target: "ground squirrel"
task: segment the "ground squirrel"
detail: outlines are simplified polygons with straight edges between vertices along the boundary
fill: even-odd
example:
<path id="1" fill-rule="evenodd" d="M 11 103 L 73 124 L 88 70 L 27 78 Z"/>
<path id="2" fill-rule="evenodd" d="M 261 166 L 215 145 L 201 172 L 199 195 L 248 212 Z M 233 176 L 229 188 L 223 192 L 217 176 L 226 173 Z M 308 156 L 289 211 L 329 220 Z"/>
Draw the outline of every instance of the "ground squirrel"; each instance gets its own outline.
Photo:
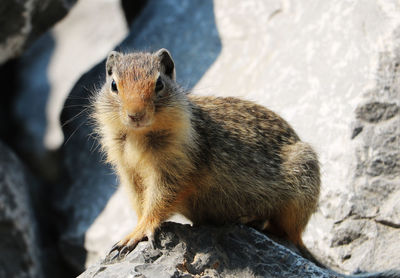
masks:
<path id="1" fill-rule="evenodd" d="M 102 146 L 108 161 L 114 166 L 123 186 L 129 189 L 133 205 L 138 217 L 138 223 L 133 232 L 115 246 L 120 254 L 130 252 L 143 238 L 151 238 L 156 228 L 174 213 L 181 213 L 195 224 L 210 223 L 214 224 L 233 223 L 242 223 L 285 237 L 302 249 L 303 245 L 301 235 L 312 213 L 316 210 L 320 188 L 320 176 L 317 155 L 307 143 L 302 142 L 288 123 L 275 113 L 255 103 L 234 98 L 202 97 L 189 94 L 175 82 L 175 66 L 170 54 L 165 48 L 153 53 L 138 53 L 124 54 L 113 51 L 109 54 L 106 64 L 106 83 L 93 99 L 94 117 Z"/>
<path id="2" fill-rule="evenodd" d="M 195 224 L 242 223 L 287 239 L 294 243 L 305 257 L 317 262 L 302 243 L 302 233 L 317 205 L 320 189 L 320 176 L 317 155 L 307 143 L 302 142 L 289 124 L 274 112 L 252 102 L 230 97 L 202 97 L 189 94 L 175 82 L 175 65 L 169 52 L 165 48 L 153 53 L 138 53 L 124 54 L 113 51 L 109 54 L 106 64 L 106 83 L 93 97 L 93 116 L 103 149 L 109 162 L 113 165 L 123 186 L 129 190 L 132 203 L 138 217 L 138 223 L 133 232 L 117 243 L 110 253 L 117 250 L 116 256 L 127 254 L 141 241 L 147 238 L 151 241 L 155 230 L 174 213 L 182 214 Z M 374 274 L 360 275 L 350 277 L 399 277 L 398 271 Z"/>

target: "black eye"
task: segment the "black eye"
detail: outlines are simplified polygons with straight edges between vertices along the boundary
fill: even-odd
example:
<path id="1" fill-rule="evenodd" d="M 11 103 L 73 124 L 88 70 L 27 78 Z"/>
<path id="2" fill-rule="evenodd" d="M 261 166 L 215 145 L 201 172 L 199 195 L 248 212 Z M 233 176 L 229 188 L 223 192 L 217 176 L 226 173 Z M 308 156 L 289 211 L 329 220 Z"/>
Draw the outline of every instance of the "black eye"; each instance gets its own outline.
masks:
<path id="1" fill-rule="evenodd" d="M 157 81 L 156 82 L 155 88 L 155 92 L 157 92 L 161 91 L 164 87 L 164 85 L 161 79 L 161 77 L 158 77 Z"/>
<path id="2" fill-rule="evenodd" d="M 111 90 L 116 93 L 118 93 L 118 89 L 115 81 L 113 78 L 111 85 Z"/>

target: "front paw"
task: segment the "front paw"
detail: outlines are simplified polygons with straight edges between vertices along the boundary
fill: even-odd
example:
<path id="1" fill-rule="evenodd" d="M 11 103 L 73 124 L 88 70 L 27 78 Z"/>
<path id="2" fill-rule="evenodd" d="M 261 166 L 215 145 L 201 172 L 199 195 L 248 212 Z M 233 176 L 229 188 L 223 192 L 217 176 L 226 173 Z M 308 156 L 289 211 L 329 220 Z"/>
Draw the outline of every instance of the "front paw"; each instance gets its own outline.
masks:
<path id="1" fill-rule="evenodd" d="M 113 246 L 104 260 L 104 262 L 108 263 L 111 262 L 125 258 L 130 252 L 134 250 L 139 242 L 148 240 L 147 236 L 140 237 L 140 238 L 130 235 L 129 235 L 117 243 Z"/>

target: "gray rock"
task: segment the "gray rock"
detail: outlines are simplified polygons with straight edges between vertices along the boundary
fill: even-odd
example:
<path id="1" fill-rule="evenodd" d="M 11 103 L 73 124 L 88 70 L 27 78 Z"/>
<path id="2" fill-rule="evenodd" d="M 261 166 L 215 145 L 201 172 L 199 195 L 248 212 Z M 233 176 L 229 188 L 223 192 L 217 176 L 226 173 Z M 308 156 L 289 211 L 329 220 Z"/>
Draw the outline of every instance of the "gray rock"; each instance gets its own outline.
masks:
<path id="1" fill-rule="evenodd" d="M 156 249 L 152 249 L 148 242 L 139 243 L 136 249 L 121 260 L 109 261 L 98 263 L 88 268 L 79 278 L 92 277 L 202 277 L 308 277 L 344 277 L 316 266 L 282 245 L 276 243 L 264 235 L 248 227 L 242 226 L 212 227 L 195 227 L 168 222 L 156 233 L 155 242 Z"/>
<path id="2" fill-rule="evenodd" d="M 134 214 L 123 192 L 113 196 L 119 183 L 110 168 L 103 163 L 103 158 L 98 149 L 98 143 L 91 135 L 93 130 L 88 118 L 89 110 L 84 109 L 89 105 L 88 99 L 93 91 L 86 89 L 100 87 L 104 79 L 104 61 L 82 76 L 73 89 L 65 104 L 61 119 L 66 140 L 62 150 L 65 155 L 65 166 L 68 178 L 64 189 L 59 189 L 59 197 L 55 203 L 59 210 L 65 213 L 67 221 L 61 223 L 62 231 L 60 246 L 66 261 L 76 269 L 82 271 L 84 267 L 90 265 L 105 255 L 108 249 L 133 228 L 136 221 Z M 163 47 L 170 49 L 177 65 L 178 72 L 177 77 L 184 86 L 191 87 L 197 82 L 219 54 L 221 45 L 215 25 L 212 1 L 154 1 L 148 3 L 131 27 L 131 33 L 117 49 L 157 49 Z"/>
<path id="3" fill-rule="evenodd" d="M 65 99 L 78 79 L 86 72 L 95 65 L 117 44 L 126 37 L 128 29 L 118 0 L 97 2 L 97 0 L 82 0 L 76 3 L 65 18 L 30 45 L 19 58 L 1 67 L 1 79 L 8 92 L 7 96 L 13 96 L 12 100 L 1 102 L 0 109 L 2 117 L 0 121 L 0 135 L 6 134 L 9 143 L 25 161 L 27 165 L 47 181 L 55 183 L 60 173 L 55 152 L 63 142 L 63 138 L 59 118 Z M 6 124 L 3 128 L 3 133 L 1 128 L 3 120 Z M 112 17 L 112 22 L 106 21 Z M 9 68 L 10 64 L 14 66 Z"/>
<path id="4" fill-rule="evenodd" d="M 375 101 L 376 102 L 373 102 L 367 103 L 361 106 L 356 109 L 356 115 L 358 119 L 369 122 L 370 123 L 377 123 L 392 118 L 398 114 L 400 110 L 398 105 L 395 103 L 383 103 Z"/>
<path id="5" fill-rule="evenodd" d="M 9 104 L 10 109 L 9 122 L 13 123 L 13 128 L 8 130 L 8 137 L 13 139 L 9 143 L 21 156 L 26 164 L 35 171 L 42 172 L 46 177 L 52 177 L 56 171 L 54 168 L 56 164 L 52 162 L 48 155 L 48 151 L 43 143 L 46 130 L 46 104 L 49 97 L 50 85 L 47 79 L 46 73 L 51 57 L 53 48 L 55 43 L 51 35 L 46 33 L 29 47 L 21 57 L 15 62 L 14 75 L 12 80 L 14 80 L 13 88 L 10 88 L 15 95 L 14 99 Z M 2 81 L 7 83 L 7 80 Z"/>
<path id="6" fill-rule="evenodd" d="M 400 6 L 398 1 L 383 1 L 369 0 L 361 2 L 323 1 L 247 1 L 233 5 L 227 0 L 214 0 L 216 20 L 223 47 L 221 54 L 195 87 L 194 92 L 205 95 L 238 96 L 255 101 L 272 109 L 289 121 L 303 140 L 312 144 L 320 156 L 322 179 L 322 185 L 319 211 L 313 216 L 304 236 L 305 244 L 326 264 L 343 272 L 353 272 L 359 269 L 367 271 L 399 268 L 400 247 L 396 238 L 400 238 L 400 230 L 397 225 L 399 212 L 396 198 L 400 189 L 400 154 L 399 113 L 400 97 L 399 58 L 400 36 Z"/>
<path id="7" fill-rule="evenodd" d="M 59 20 L 65 16 L 76 0 L 25 0 L 21 1 L 3 0 L 0 9 L 0 64 L 21 54 L 25 48 L 54 24 Z"/>
<path id="8" fill-rule="evenodd" d="M 0 141 L 0 239 L 0 277 L 43 277 L 42 266 L 40 258 L 41 254 L 39 248 L 36 222 L 31 204 L 30 195 L 30 187 L 33 183 L 28 181 L 26 170 L 19 160 L 12 151 Z"/>
<path id="9" fill-rule="evenodd" d="M 363 125 L 362 131 L 353 139 L 355 148 L 356 160 L 356 171 L 351 180 L 353 185 L 351 198 L 352 208 L 350 215 L 345 218 L 341 222 L 334 225 L 332 230 L 335 235 L 335 240 L 344 243 L 333 248 L 337 254 L 346 254 L 341 256 L 341 260 L 346 267 L 356 265 L 362 269 L 377 269 L 400 268 L 400 248 L 396 243 L 400 237 L 399 221 L 400 209 L 399 205 L 400 183 L 400 118 L 399 114 L 400 90 L 395 84 L 399 84 L 400 80 L 397 72 L 400 62 L 400 44 L 396 44 L 391 52 L 384 52 L 380 54 L 377 72 L 377 80 L 375 88 L 371 88 L 365 94 L 363 102 L 355 110 L 357 125 Z M 400 26 L 393 32 L 392 40 L 396 42 L 400 40 Z"/>
<path id="10" fill-rule="evenodd" d="M 2 117 L 0 122 L 5 121 L 7 125 L 0 124 L 2 129 L 0 133 L 17 152 L 27 166 L 41 179 L 40 184 L 35 193 L 38 200 L 34 209 L 39 210 L 40 232 L 46 248 L 46 258 L 45 273 L 50 267 L 49 276 L 55 276 L 68 275 L 68 270 L 63 269 L 58 259 L 58 252 L 53 248 L 53 244 L 58 237 L 58 228 L 64 228 L 64 221 L 50 203 L 57 194 L 64 194 L 55 190 L 59 188 L 60 180 L 64 181 L 60 164 L 60 152 L 54 151 L 57 146 L 53 143 L 46 142 L 49 136 L 54 143 L 54 132 L 49 132 L 56 126 L 60 130 L 59 116 L 62 105 L 69 92 L 79 77 L 105 56 L 110 50 L 114 46 L 126 36 L 128 28 L 122 13 L 118 0 L 103 2 L 99 4 L 97 0 L 81 0 L 74 7 L 68 15 L 53 28 L 36 40 L 18 59 L 4 65 L 1 69 L 4 90 L 8 92 L 0 104 Z M 86 258 L 86 253 L 82 247 L 73 249 L 73 245 L 70 249 Z M 13 99 L 9 101 L 4 101 L 9 95 L 13 95 Z M 78 268 L 80 272 L 84 262 L 84 258 Z M 47 7 L 46 1 L 42 1 L 43 9 Z M 127 220 L 127 224 L 131 228 L 134 224 Z M 110 17 L 114 17 L 112 22 L 105 21 Z M 56 226 L 57 220 L 61 223 L 60 227 Z M 114 242 L 118 238 L 110 237 Z M 62 249 L 69 244 L 61 245 Z M 115 236 L 123 236 L 117 232 Z M 12 64 L 13 68 L 6 67 Z"/>
<path id="11" fill-rule="evenodd" d="M 381 1 L 371 0 L 351 3 L 336 1 L 243 1 L 232 5 L 231 1 L 215 0 L 213 5 L 209 2 L 151 1 L 133 25 L 131 34 L 121 46 L 121 50 L 169 48 L 175 58 L 178 81 L 190 87 L 194 85 L 193 93 L 206 95 L 235 96 L 253 100 L 274 110 L 290 122 L 304 140 L 311 143 L 319 153 L 322 166 L 322 190 L 320 208 L 311 221 L 305 235 L 306 245 L 329 265 L 346 272 L 381 270 L 398 267 L 400 250 L 397 242 L 400 237 L 398 204 L 399 180 L 399 95 L 400 81 L 398 77 L 400 29 L 397 18 L 400 18 L 400 7 L 397 1 Z M 125 229 L 124 223 L 112 216 L 127 213 L 106 204 L 114 191 L 110 184 L 117 184 L 115 177 L 107 175 L 108 170 L 98 162 L 101 156 L 95 152 L 90 155 L 88 150 L 96 142 L 86 139 L 92 128 L 85 124 L 85 117 L 78 118 L 63 129 L 70 142 L 64 147 L 71 185 L 64 193 L 59 203 L 61 210 L 69 212 L 64 241 L 71 249 L 63 249 L 70 260 L 77 260 L 71 248 L 93 254 L 83 259 L 87 264 L 102 256 L 102 244 L 111 246 L 110 237 L 118 227 Z M 84 99 L 91 93 L 82 89 L 100 86 L 104 67 L 102 63 L 81 78 L 73 91 L 65 107 L 88 105 L 78 99 Z M 100 222 L 107 226 L 100 237 L 94 237 L 95 233 L 87 233 L 93 225 Z M 63 112 L 64 123 L 83 110 L 77 109 Z M 107 217 L 96 223 L 97 217 L 104 207 Z M 81 248 L 84 242 L 100 242 L 97 246 Z M 124 201 L 112 201 L 118 205 Z M 224 43 L 221 50 L 220 40 Z"/>

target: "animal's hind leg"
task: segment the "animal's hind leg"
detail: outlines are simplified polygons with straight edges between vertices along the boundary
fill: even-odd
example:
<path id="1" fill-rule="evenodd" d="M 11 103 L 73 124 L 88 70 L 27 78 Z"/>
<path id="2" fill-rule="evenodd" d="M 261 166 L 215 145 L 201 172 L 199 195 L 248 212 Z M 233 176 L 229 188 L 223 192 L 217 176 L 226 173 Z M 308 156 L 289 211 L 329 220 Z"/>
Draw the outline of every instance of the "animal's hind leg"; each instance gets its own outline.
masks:
<path id="1" fill-rule="evenodd" d="M 290 202 L 278 213 L 280 214 L 271 218 L 269 225 L 265 231 L 269 232 L 276 235 L 287 239 L 294 243 L 300 252 L 302 256 L 316 264 L 318 267 L 326 268 L 326 266 L 316 259 L 314 255 L 310 252 L 304 244 L 302 240 L 302 234 L 311 215 L 312 211 L 308 210 L 304 205 L 299 204 L 295 202 Z"/>
<path id="2" fill-rule="evenodd" d="M 302 234 L 308 222 L 311 215 L 315 211 L 317 206 L 320 187 L 320 179 L 319 166 L 317 156 L 310 146 L 306 143 L 302 142 L 298 142 L 294 144 L 283 147 L 283 156 L 285 159 L 282 164 L 282 173 L 284 173 L 282 182 L 287 185 L 288 190 L 286 201 L 282 201 L 281 206 L 276 208 L 276 210 L 270 219 L 268 231 L 280 237 L 286 238 L 295 244 L 303 256 L 321 266 L 321 265 L 307 249 L 304 245 L 302 239 Z"/>
<path id="3" fill-rule="evenodd" d="M 279 237 L 282 237 L 287 239 L 294 243 L 297 246 L 303 246 L 301 235 L 308 221 L 309 216 L 305 218 L 305 212 L 294 202 L 290 202 L 282 209 L 275 215 L 270 219 L 266 228 L 265 231 L 273 234 Z"/>
<path id="4" fill-rule="evenodd" d="M 308 144 L 303 142 L 298 142 L 284 147 L 283 152 L 285 159 L 282 164 L 283 182 L 290 190 L 288 198 L 277 210 L 271 219 L 271 228 L 283 233 L 286 237 L 298 246 L 303 246 L 301 235 L 306 226 L 311 215 L 315 210 L 317 205 L 320 187 L 320 177 L 318 159 L 316 154 Z"/>

